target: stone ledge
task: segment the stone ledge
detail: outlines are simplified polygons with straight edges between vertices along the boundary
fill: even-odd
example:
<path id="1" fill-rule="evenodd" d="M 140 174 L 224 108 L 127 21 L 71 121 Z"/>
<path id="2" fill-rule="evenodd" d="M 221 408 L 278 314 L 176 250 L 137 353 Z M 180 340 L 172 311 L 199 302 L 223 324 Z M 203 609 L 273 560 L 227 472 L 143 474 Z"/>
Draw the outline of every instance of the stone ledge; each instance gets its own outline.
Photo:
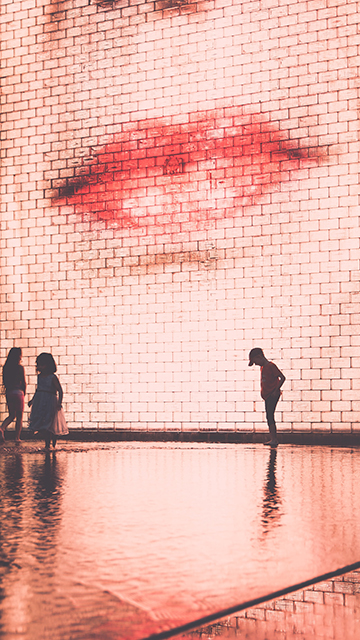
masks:
<path id="1" fill-rule="evenodd" d="M 167 431 L 117 430 L 79 430 L 70 430 L 70 434 L 63 439 L 80 442 L 102 442 L 135 441 L 146 442 L 150 441 L 157 442 L 175 442 L 236 443 L 262 443 L 269 438 L 267 432 L 227 431 L 204 430 L 200 431 Z M 325 432 L 300 432 L 278 431 L 279 444 L 306 445 L 316 445 L 346 447 L 360 446 L 360 433 L 340 432 L 333 433 Z M 35 440 L 31 434 L 25 430 L 21 433 L 22 440 Z M 6 440 L 14 440 L 14 431 L 6 431 Z"/>

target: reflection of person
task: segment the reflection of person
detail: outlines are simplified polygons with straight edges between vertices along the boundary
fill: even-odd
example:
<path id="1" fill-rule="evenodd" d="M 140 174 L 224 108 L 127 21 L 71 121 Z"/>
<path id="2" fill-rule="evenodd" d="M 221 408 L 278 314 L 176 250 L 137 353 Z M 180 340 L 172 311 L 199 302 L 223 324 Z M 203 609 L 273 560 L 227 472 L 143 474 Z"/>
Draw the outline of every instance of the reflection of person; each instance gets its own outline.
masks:
<path id="1" fill-rule="evenodd" d="M 275 419 L 275 410 L 281 394 L 280 389 L 286 379 L 284 375 L 273 362 L 268 361 L 261 348 L 253 348 L 249 354 L 249 366 L 255 364 L 261 367 L 261 396 L 265 401 L 266 416 L 271 438 L 270 440 L 265 443 L 273 447 L 278 446 L 277 433 Z"/>
<path id="2" fill-rule="evenodd" d="M 277 450 L 271 447 L 266 479 L 264 490 L 263 510 L 262 519 L 265 534 L 269 531 L 270 527 L 281 514 L 280 509 L 281 502 L 276 481 L 276 462 Z"/>
<path id="3" fill-rule="evenodd" d="M 29 428 L 33 433 L 44 432 L 46 449 L 50 447 L 51 440 L 54 448 L 58 435 L 65 435 L 68 431 L 66 424 L 61 411 L 62 407 L 63 391 L 60 383 L 55 373 L 57 368 L 53 356 L 49 353 L 42 353 L 37 357 L 36 364 L 36 368 L 38 372 L 37 387 L 34 396 L 28 403 L 31 408 L 31 412 L 29 420 Z"/>
<path id="4" fill-rule="evenodd" d="M 5 363 L 3 367 L 3 383 L 6 393 L 6 398 L 9 415 L 3 422 L 0 428 L 0 443 L 4 441 L 4 433 L 9 424 L 16 418 L 15 429 L 15 440 L 19 443 L 22 427 L 22 423 L 24 407 L 24 397 L 26 390 L 26 384 L 24 368 L 21 364 L 22 352 L 21 348 L 17 347 L 12 347 L 9 352 Z"/>
<path id="5" fill-rule="evenodd" d="M 2 457 L 0 468 L 0 483 L 1 489 L 0 512 L 0 534 L 1 546 L 0 550 L 1 584 L 1 618 L 0 633 L 1 637 L 5 637 L 4 626 L 4 613 L 3 602 L 7 595 L 8 591 L 7 587 L 11 584 L 18 585 L 18 576 L 13 575 L 17 571 L 22 538 L 24 530 L 24 523 L 23 504 L 26 492 L 24 478 L 24 473 L 23 454 L 21 448 L 17 448 L 14 455 Z"/>

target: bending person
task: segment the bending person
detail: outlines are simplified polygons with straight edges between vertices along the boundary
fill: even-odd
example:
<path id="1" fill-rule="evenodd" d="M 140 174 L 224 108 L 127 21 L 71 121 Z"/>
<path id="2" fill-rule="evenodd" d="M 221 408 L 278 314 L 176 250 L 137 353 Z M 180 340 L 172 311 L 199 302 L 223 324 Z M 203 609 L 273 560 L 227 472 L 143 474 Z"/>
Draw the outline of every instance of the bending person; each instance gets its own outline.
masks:
<path id="1" fill-rule="evenodd" d="M 261 396 L 265 402 L 266 416 L 271 439 L 264 443 L 273 447 L 278 446 L 277 432 L 275 420 L 275 410 L 281 394 L 280 388 L 284 383 L 286 379 L 284 375 L 273 362 L 268 361 L 261 348 L 253 348 L 249 354 L 249 366 L 255 364 L 261 367 Z"/>

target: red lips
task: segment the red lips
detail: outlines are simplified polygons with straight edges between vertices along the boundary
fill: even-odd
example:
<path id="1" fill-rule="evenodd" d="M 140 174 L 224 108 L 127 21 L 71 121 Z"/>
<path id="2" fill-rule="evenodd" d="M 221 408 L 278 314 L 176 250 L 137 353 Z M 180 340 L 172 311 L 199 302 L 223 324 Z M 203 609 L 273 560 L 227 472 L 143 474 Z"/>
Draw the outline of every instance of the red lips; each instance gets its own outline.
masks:
<path id="1" fill-rule="evenodd" d="M 287 128 L 287 122 L 273 122 L 264 114 L 244 115 L 239 106 L 185 115 L 180 123 L 172 123 L 170 119 L 151 119 L 123 125 L 110 143 L 96 152 L 92 160 L 77 169 L 73 178 L 53 182 L 55 204 L 72 204 L 77 215 L 90 221 L 92 225 L 121 229 L 138 228 L 147 233 L 183 234 L 192 229 L 204 229 L 204 221 L 244 215 L 247 206 L 262 202 L 265 196 L 279 190 L 281 184 L 292 179 L 300 168 L 306 170 L 317 164 L 325 151 L 308 140 L 294 137 L 293 129 Z"/>

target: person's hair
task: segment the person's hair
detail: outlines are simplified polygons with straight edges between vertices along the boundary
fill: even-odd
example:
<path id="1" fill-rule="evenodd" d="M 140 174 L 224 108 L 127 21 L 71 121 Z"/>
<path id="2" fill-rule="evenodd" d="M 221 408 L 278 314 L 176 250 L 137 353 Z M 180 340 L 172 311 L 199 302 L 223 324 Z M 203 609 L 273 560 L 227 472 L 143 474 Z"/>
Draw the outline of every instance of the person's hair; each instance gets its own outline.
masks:
<path id="1" fill-rule="evenodd" d="M 15 381 L 17 382 L 21 368 L 20 362 L 22 355 L 22 351 L 20 347 L 12 347 L 8 354 L 2 370 L 3 384 L 5 390 Z"/>
<path id="2" fill-rule="evenodd" d="M 40 371 L 39 366 L 40 365 L 44 365 L 46 370 L 48 374 L 56 372 L 57 368 L 55 361 L 51 353 L 41 352 L 43 353 L 39 354 L 36 360 L 36 365 L 37 371 Z"/>

